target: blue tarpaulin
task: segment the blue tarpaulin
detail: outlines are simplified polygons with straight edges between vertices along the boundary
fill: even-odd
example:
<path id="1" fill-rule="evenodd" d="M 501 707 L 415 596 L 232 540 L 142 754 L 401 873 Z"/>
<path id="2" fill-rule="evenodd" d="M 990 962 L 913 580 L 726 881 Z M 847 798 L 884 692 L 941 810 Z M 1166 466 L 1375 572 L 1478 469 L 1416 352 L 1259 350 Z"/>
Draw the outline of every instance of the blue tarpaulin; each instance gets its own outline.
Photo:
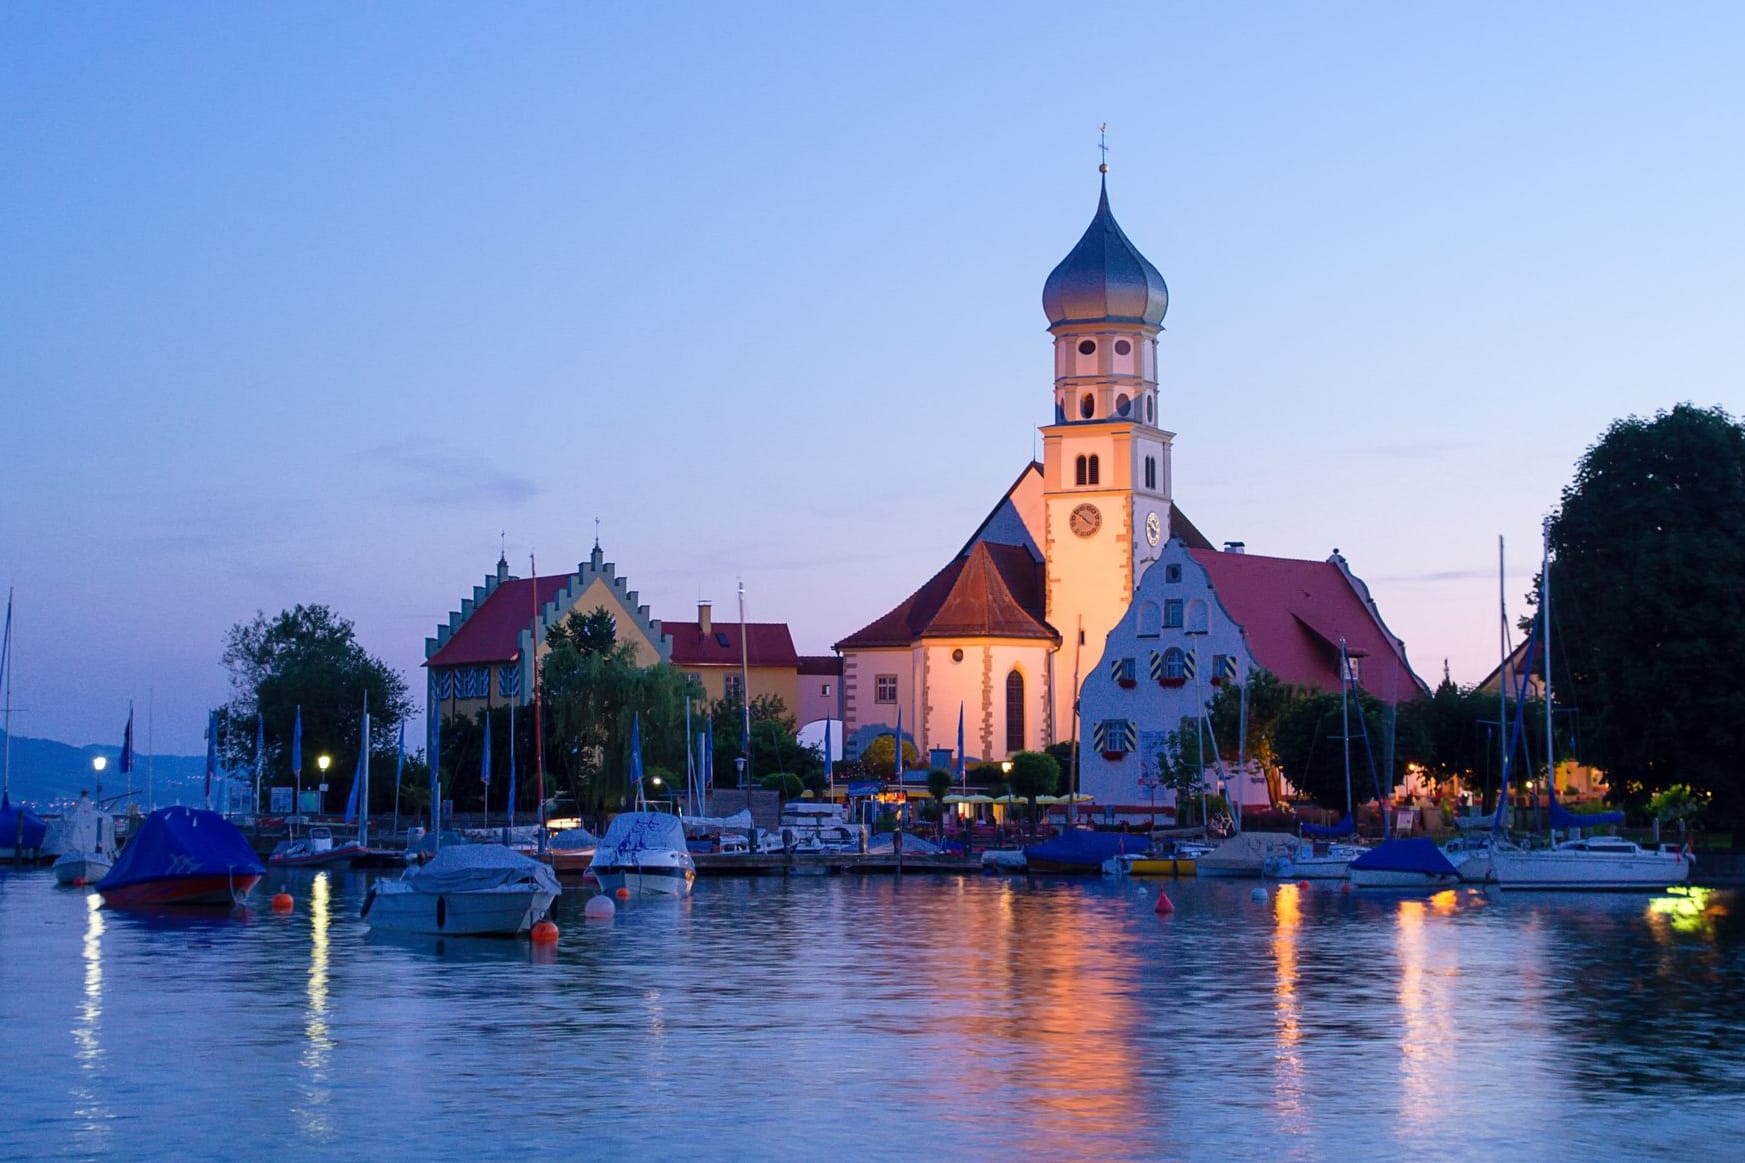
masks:
<path id="1" fill-rule="evenodd" d="M 1053 838 L 1025 849 L 1026 862 L 1033 868 L 1044 865 L 1060 869 L 1081 869 L 1085 871 L 1100 871 L 1103 862 L 1120 853 L 1141 854 L 1149 849 L 1149 837 L 1135 834 L 1070 829 Z"/>
<path id="2" fill-rule="evenodd" d="M 38 849 L 42 846 L 46 831 L 46 823 L 24 804 L 12 805 L 7 795 L 0 793 L 0 848 L 11 849 L 15 846 L 27 851 Z M 22 839 L 20 839 L 20 820 L 22 820 Z"/>
<path id="3" fill-rule="evenodd" d="M 1417 872 L 1450 876 L 1457 876 L 1457 870 L 1433 840 L 1427 838 L 1389 839 L 1351 861 L 1351 868 L 1393 872 Z"/>
<path id="4" fill-rule="evenodd" d="M 179 806 L 152 811 L 126 845 L 110 871 L 97 886 L 100 891 L 116 889 L 144 881 L 172 878 L 223 875 L 260 875 L 266 870 L 241 831 L 216 812 Z"/>
<path id="5" fill-rule="evenodd" d="M 1624 821 L 1624 813 L 1620 811 L 1588 814 L 1570 812 L 1554 800 L 1550 804 L 1549 819 L 1551 828 L 1558 829 L 1580 828 L 1589 829 L 1597 827 L 1621 825 Z"/>
<path id="6" fill-rule="evenodd" d="M 1340 821 L 1330 826 L 1323 826 L 1304 823 L 1301 827 L 1302 833 L 1307 836 L 1335 837 L 1352 835 L 1355 831 L 1351 815 L 1347 814 Z"/>

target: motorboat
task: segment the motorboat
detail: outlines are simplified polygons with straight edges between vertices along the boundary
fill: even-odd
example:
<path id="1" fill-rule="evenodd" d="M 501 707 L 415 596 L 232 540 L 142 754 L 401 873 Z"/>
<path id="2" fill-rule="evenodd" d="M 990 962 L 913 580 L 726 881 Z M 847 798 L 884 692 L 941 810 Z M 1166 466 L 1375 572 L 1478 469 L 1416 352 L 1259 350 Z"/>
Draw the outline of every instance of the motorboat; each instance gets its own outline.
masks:
<path id="1" fill-rule="evenodd" d="M 695 877 L 695 864 L 688 850 L 681 818 L 663 812 L 631 811 L 615 816 L 595 853 L 591 870 L 602 891 L 611 894 L 689 896 Z"/>
<path id="2" fill-rule="evenodd" d="M 1492 856 L 1497 886 L 1505 890 L 1657 890 L 1688 882 L 1695 860 L 1688 850 L 1666 845 L 1652 850 L 1615 835 L 1568 840 L 1551 848 L 1498 849 Z"/>
<path id="3" fill-rule="evenodd" d="M 545 860 L 558 874 L 582 875 L 588 870 L 599 844 L 599 839 L 584 828 L 577 827 L 558 831 L 548 838 Z"/>
<path id="4" fill-rule="evenodd" d="M 1101 874 L 1106 861 L 1123 854 L 1142 854 L 1150 848 L 1149 836 L 1131 833 L 1105 832 L 1074 828 L 1062 831 L 1059 835 L 1024 849 L 1027 870 L 1032 873 Z"/>
<path id="5" fill-rule="evenodd" d="M 150 812 L 116 859 L 110 871 L 95 886 L 107 906 L 121 908 L 173 905 L 241 905 L 266 871 L 242 832 L 217 812 L 180 806 Z"/>
<path id="6" fill-rule="evenodd" d="M 1196 876 L 1196 860 L 1210 851 L 1210 846 L 1180 841 L 1166 841 L 1159 845 L 1155 845 L 1147 852 L 1135 854 L 1122 853 L 1105 862 L 1104 871 L 1108 875 L 1143 877 L 1177 877 Z"/>
<path id="7" fill-rule="evenodd" d="M 267 859 L 268 864 L 277 867 L 316 867 L 350 863 L 355 858 L 366 856 L 370 851 L 357 841 L 336 845 L 330 828 L 317 826 L 310 829 L 306 836 L 279 842 Z"/>
<path id="8" fill-rule="evenodd" d="M 1434 841 L 1427 838 L 1417 837 L 1385 840 L 1373 848 L 1363 851 L 1349 862 L 1349 877 L 1352 885 L 1359 888 L 1394 888 L 1415 889 L 1449 887 L 1460 883 L 1460 876 L 1456 868 Z"/>
<path id="9" fill-rule="evenodd" d="M 116 852 L 114 821 L 106 812 L 101 812 L 87 794 L 82 793 L 79 800 L 60 820 L 59 854 L 53 865 L 53 873 L 58 883 L 70 886 L 82 886 L 94 884 L 108 874 L 114 863 Z"/>
<path id="10" fill-rule="evenodd" d="M 1510 841 L 1491 833 L 1470 830 L 1445 841 L 1441 846 L 1444 856 L 1454 865 L 1462 883 L 1494 883 L 1496 878 L 1493 863 L 1493 855 L 1496 851 L 1515 847 Z"/>
<path id="11" fill-rule="evenodd" d="M 500 844 L 444 844 L 425 862 L 414 864 L 399 878 L 377 880 L 367 895 L 360 915 L 373 929 L 425 934 L 514 936 L 529 931 L 547 912 L 561 890 L 554 871 L 546 865 Z"/>
<path id="12" fill-rule="evenodd" d="M 1268 879 L 1289 880 L 1347 880 L 1352 861 L 1367 850 L 1361 846 L 1318 840 L 1303 841 L 1293 852 L 1266 856 L 1262 863 L 1262 875 Z"/>

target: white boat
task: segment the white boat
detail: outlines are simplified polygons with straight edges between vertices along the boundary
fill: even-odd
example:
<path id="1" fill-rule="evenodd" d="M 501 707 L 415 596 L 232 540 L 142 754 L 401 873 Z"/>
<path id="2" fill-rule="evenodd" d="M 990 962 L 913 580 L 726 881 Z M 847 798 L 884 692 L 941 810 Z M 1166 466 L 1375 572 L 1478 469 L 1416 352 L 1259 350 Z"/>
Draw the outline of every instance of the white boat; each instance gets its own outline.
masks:
<path id="1" fill-rule="evenodd" d="M 1359 888 L 1416 889 L 1451 887 L 1460 883 L 1459 872 L 1432 839 L 1420 838 L 1389 839 L 1357 856 L 1349 865 L 1350 884 Z"/>
<path id="2" fill-rule="evenodd" d="M 516 935 L 527 932 L 544 916 L 561 890 L 554 872 L 546 865 L 498 844 L 444 844 L 428 862 L 411 867 L 399 878 L 378 880 L 367 895 L 361 915 L 373 929 L 426 934 L 480 935 Z"/>
<path id="3" fill-rule="evenodd" d="M 1450 838 L 1441 845 L 1442 853 L 1455 868 L 1461 882 L 1481 884 L 1496 882 L 1493 858 L 1495 851 L 1517 847 L 1508 841 L 1487 831 L 1480 832 L 1475 830 Z M 1488 826 L 1490 817 L 1485 817 Z"/>
<path id="4" fill-rule="evenodd" d="M 1657 890 L 1688 882 L 1695 859 L 1687 852 L 1667 845 L 1652 850 L 1617 836 L 1600 836 L 1566 841 L 1554 847 L 1541 849 L 1499 848 L 1492 856 L 1498 888 L 1509 890 Z"/>
<path id="5" fill-rule="evenodd" d="M 60 854 L 54 862 L 53 871 L 58 883 L 71 886 L 93 885 L 107 875 L 114 863 L 116 849 L 113 818 L 99 810 L 88 795 L 82 792 L 79 801 L 66 813 L 61 822 Z"/>
<path id="6" fill-rule="evenodd" d="M 1309 841 L 1301 844 L 1295 852 L 1267 857 L 1263 862 L 1262 875 L 1268 879 L 1289 880 L 1347 880 L 1351 861 L 1366 851 L 1363 847 L 1353 844 L 1332 843 L 1325 841 Z"/>
<path id="7" fill-rule="evenodd" d="M 635 811 L 622 813 L 612 820 L 589 868 L 603 892 L 615 895 L 622 889 L 630 895 L 689 896 L 695 877 L 695 864 L 687 848 L 683 824 L 678 816 L 659 812 Z"/>

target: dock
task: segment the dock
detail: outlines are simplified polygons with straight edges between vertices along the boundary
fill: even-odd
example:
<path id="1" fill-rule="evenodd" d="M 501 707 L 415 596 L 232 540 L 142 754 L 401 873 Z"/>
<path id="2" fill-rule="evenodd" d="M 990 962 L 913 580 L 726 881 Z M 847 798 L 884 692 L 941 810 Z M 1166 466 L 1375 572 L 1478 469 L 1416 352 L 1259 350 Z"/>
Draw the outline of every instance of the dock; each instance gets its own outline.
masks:
<path id="1" fill-rule="evenodd" d="M 906 854 L 900 857 L 890 853 L 794 853 L 777 852 L 749 855 L 693 854 L 698 876 L 787 876 L 865 874 L 924 873 L 962 874 L 981 872 L 980 857 L 937 854 Z"/>

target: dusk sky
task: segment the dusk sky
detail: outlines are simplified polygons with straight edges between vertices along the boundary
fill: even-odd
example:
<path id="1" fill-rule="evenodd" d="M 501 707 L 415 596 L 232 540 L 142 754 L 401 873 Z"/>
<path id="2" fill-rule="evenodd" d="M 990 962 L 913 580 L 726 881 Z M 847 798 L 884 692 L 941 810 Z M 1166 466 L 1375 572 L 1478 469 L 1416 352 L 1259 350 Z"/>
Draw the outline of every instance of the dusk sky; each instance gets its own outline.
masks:
<path id="1" fill-rule="evenodd" d="M 219 658 L 228 626 L 299 602 L 329 604 L 423 696 L 423 641 L 506 551 L 515 573 L 569 571 L 600 540 L 657 618 L 692 620 L 700 596 L 729 618 L 743 577 L 751 620 L 786 620 L 802 653 L 820 653 L 897 602 L 948 561 L 1034 452 L 1036 426 L 1051 419 L 1052 354 L 1039 292 L 1094 213 L 1098 122 L 1108 122 L 1111 205 L 1127 234 L 1169 281 L 1159 423 L 1175 433 L 1175 501 L 1211 539 L 1282 557 L 1347 555 L 1425 680 L 1478 681 L 1497 661 L 1496 536 L 1507 536 L 1512 615 L 1538 566 L 1538 530 L 1582 453 L 1614 418 L 1680 403 L 1745 408 L 1745 5 L 1721 4 L 1030 4 L 8 4 L 0 8 L 0 584 L 16 588 L 14 731 L 76 743 L 117 743 L 132 698 L 159 751 L 200 752 L 206 710 L 231 695 Z"/>

